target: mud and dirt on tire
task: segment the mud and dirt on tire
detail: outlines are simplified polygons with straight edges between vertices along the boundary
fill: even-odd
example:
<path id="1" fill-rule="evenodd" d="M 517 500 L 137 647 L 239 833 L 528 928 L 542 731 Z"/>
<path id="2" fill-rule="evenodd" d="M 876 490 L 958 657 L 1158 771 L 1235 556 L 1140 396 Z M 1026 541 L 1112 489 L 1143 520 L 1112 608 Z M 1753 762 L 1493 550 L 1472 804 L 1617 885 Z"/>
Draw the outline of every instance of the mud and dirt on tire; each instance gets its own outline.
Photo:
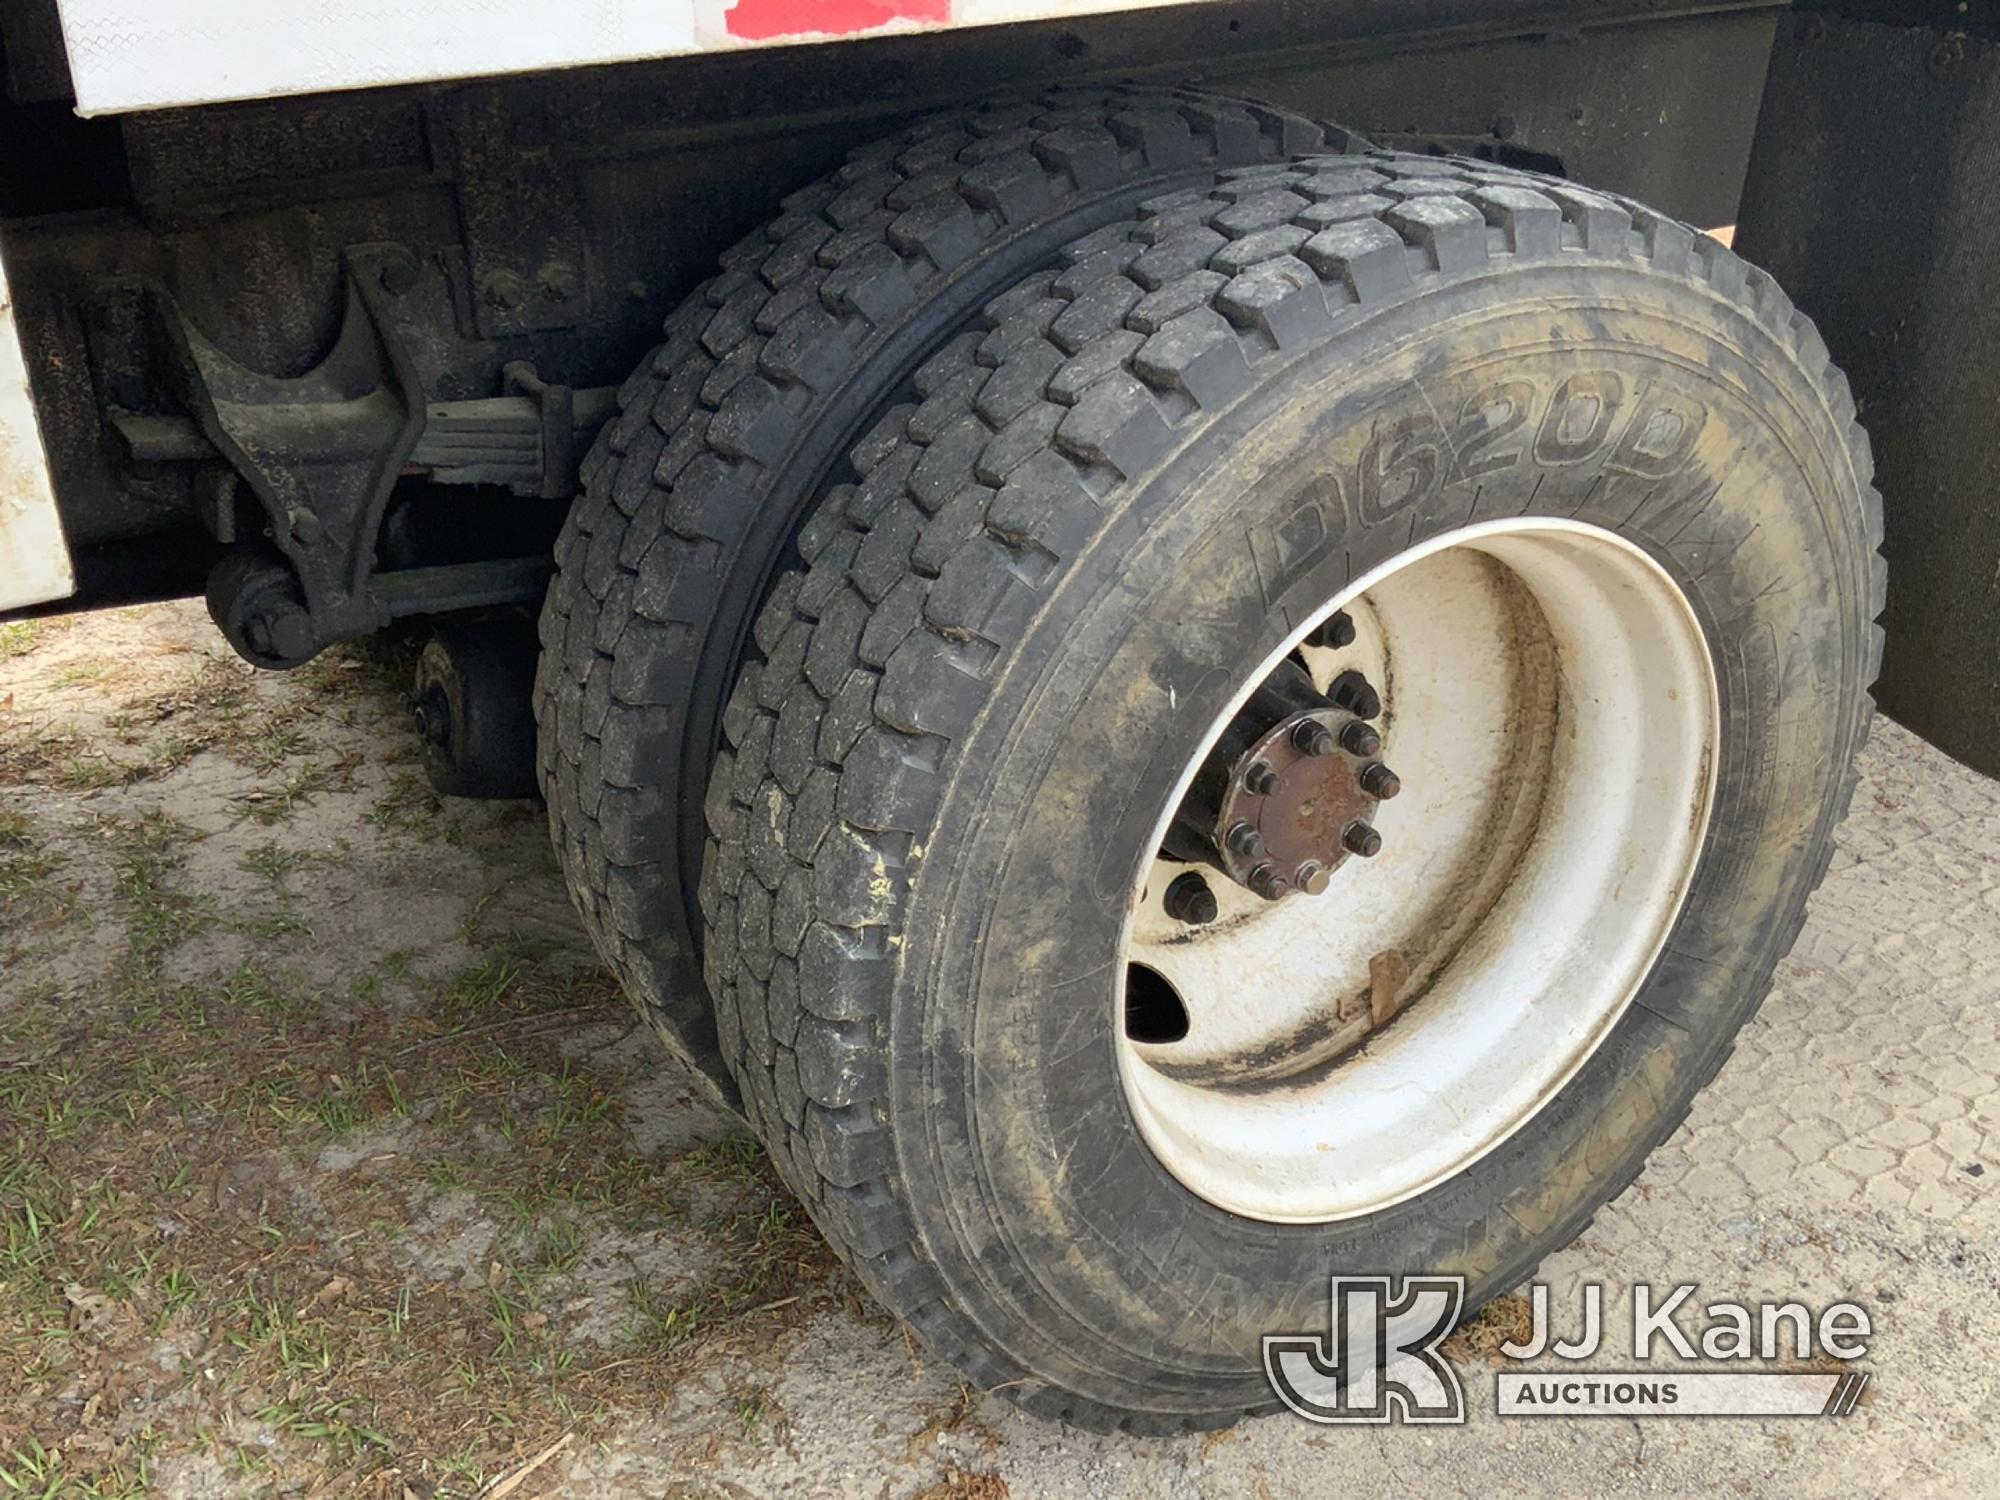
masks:
<path id="1" fill-rule="evenodd" d="M 1299 151 L 1361 149 L 1346 133 L 1264 105 L 1176 89 L 1063 89 L 927 120 L 857 152 L 840 171 L 785 198 L 782 213 L 722 256 L 723 269 L 668 318 L 665 339 L 620 390 L 620 410 L 582 467 L 586 489 L 565 526 L 540 627 L 544 653 L 536 691 L 540 777 L 559 858 L 585 926 L 671 1047 L 729 1091 L 695 954 L 696 882 L 705 831 L 700 816 L 722 711 L 772 576 L 794 561 L 787 550 L 803 512 L 862 433 L 900 393 L 920 402 L 919 430 L 944 411 L 960 417 L 956 394 L 908 387 L 909 372 L 986 302 L 1081 233 L 1128 217 L 1142 198 L 1232 165 L 1276 161 Z M 901 429 L 893 424 L 857 451 L 869 455 Z"/>
<path id="2" fill-rule="evenodd" d="M 1716 1071 L 1797 932 L 1849 799 L 1880 649 L 1880 504 L 1847 385 L 1775 283 L 1711 240 L 1627 201 L 1480 163 L 1376 154 L 1255 169 L 1148 203 L 1135 219 L 1090 234 L 1000 298 L 918 376 L 925 403 L 893 411 L 800 534 L 808 572 L 783 581 L 756 624 L 763 661 L 747 668 L 726 710 L 726 746 L 710 782 L 702 902 L 722 1046 L 752 1118 L 790 1184 L 872 1291 L 972 1380 L 1064 1422 L 1156 1432 L 1217 1425 L 1276 1405 L 1259 1369 L 1259 1335 L 1323 1326 L 1329 1274 L 1395 1268 L 1466 1274 L 1473 1306 L 1517 1282 L 1628 1183 Z M 1637 544 L 1685 593 L 1712 651 L 1722 718 L 1707 845 L 1667 947 L 1597 1052 L 1520 1131 L 1446 1183 L 1376 1213 L 1320 1225 L 1261 1222 L 1226 1213 L 1186 1190 L 1144 1147 L 1118 1079 L 1114 977 L 1123 914 L 1160 807 L 1240 671 L 1368 570 L 1460 526 L 1518 514 L 1573 518 Z"/>

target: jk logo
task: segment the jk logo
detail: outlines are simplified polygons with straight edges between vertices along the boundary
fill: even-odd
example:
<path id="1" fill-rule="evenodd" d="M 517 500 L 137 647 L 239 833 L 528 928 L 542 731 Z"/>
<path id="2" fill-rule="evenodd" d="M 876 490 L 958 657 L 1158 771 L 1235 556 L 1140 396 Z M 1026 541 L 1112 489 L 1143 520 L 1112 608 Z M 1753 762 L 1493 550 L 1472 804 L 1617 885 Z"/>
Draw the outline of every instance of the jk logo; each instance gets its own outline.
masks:
<path id="1" fill-rule="evenodd" d="M 1392 1277 L 1332 1277 L 1329 1330 L 1318 1334 L 1270 1334 L 1262 1338 L 1263 1364 L 1274 1393 L 1295 1413 L 1316 1423 L 1462 1423 L 1465 1419 L 1464 1395 L 1459 1378 L 1437 1349 L 1459 1320 L 1467 1287 L 1463 1276 L 1401 1277 L 1400 1292 L 1392 1296 Z"/>

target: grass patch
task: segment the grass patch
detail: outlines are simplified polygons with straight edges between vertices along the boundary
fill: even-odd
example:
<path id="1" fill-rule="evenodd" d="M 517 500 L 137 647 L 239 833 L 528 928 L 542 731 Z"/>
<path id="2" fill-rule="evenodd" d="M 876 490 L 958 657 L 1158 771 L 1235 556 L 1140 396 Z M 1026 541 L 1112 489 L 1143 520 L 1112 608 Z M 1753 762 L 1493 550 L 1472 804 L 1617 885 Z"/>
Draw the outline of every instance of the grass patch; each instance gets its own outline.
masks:
<path id="1" fill-rule="evenodd" d="M 0 927 L 75 877 L 65 862 L 72 846 L 104 865 L 88 933 L 116 944 L 108 982 L 20 958 L 0 1020 L 0 1411 L 33 1414 L 0 1436 L 0 1494 L 141 1494 L 164 1464 L 202 1456 L 245 1492 L 466 1495 L 572 1432 L 592 1442 L 633 1412 L 661 1411 L 709 1361 L 760 1362 L 804 1315 L 853 1292 L 753 1141 L 733 1140 L 675 1157 L 640 1151 L 626 1120 L 617 1025 L 636 1025 L 608 973 L 560 931 L 533 942 L 491 938 L 483 922 L 396 930 L 335 974 L 284 959 L 305 915 L 331 935 L 347 918 L 320 894 L 327 870 L 382 858 L 390 836 L 440 840 L 441 807 L 411 766 L 400 765 L 381 800 L 332 799 L 360 762 L 313 744 L 315 717 L 382 723 L 409 665 L 393 654 L 331 652 L 278 686 L 230 662 L 204 661 L 119 718 L 120 745 L 53 735 L 0 741 L 0 783 L 134 781 L 211 748 L 240 823 L 203 836 L 168 814 L 160 789 L 136 785 L 110 814 L 46 836 L 20 811 L 0 812 Z M 497 858 L 461 891 L 475 915 L 486 884 L 552 878 L 510 846 L 543 833 L 466 818 Z M 716 1389 L 714 1423 L 732 1441 L 773 1430 L 773 1408 L 733 1374 Z M 262 942 L 255 962 L 196 971 L 187 938 L 223 923 Z M 203 884 L 216 871 L 246 900 L 221 909 Z M 259 832 L 314 807 L 298 836 Z M 440 948 L 475 956 L 461 967 L 426 958 Z"/>
<path id="2" fill-rule="evenodd" d="M 0 740 L 0 782 L 46 785 L 62 791 L 86 793 L 132 784 L 165 775 L 185 764 L 205 744 L 184 736 L 167 736 L 147 744 L 128 738 L 126 745 L 139 751 L 136 759 L 123 757 L 78 733 L 66 731 L 31 731 Z"/>
<path id="3" fill-rule="evenodd" d="M 637 1153 L 623 1125 L 615 1079 L 562 1055 L 562 1036 L 624 1010 L 600 972 L 565 955 L 519 951 L 426 982 L 396 955 L 385 962 L 412 993 L 418 1042 L 377 1015 L 357 1024 L 285 972 L 248 965 L 207 984 L 152 981 L 143 1027 L 74 1014 L 27 1050 L 0 1033 L 0 1202 L 0 1408 L 32 1406 L 36 1392 L 166 1335 L 197 1340 L 205 1391 L 266 1427 L 275 1447 L 210 1437 L 224 1464 L 250 1463 L 239 1483 L 281 1489 L 305 1473 L 340 1474 L 334 1492 L 362 1491 L 367 1474 L 392 1467 L 450 1492 L 569 1431 L 604 1431 L 620 1412 L 655 1408 L 699 1365 L 762 1351 L 798 1318 L 842 1292 L 845 1280 L 753 1141 L 737 1137 L 668 1160 Z M 173 825 L 151 820 L 117 829 L 122 899 L 150 909 L 171 898 Z M 695 1283 L 638 1269 L 606 1282 L 605 1235 L 642 1245 L 666 1232 L 702 1243 L 722 1270 Z M 448 1199 L 473 1206 L 449 1222 L 496 1225 L 485 1273 L 469 1280 L 410 1265 L 456 1230 L 425 1227 L 426 1206 Z M 576 1343 L 572 1325 L 593 1297 L 607 1298 L 612 1350 Z M 392 1120 L 398 1127 L 334 1172 L 314 1167 L 321 1151 Z M 99 1327 L 80 1330 L 66 1291 L 74 1283 L 108 1304 Z M 765 1420 L 723 1404 L 716 1420 L 743 1433 Z M 171 1432 L 169 1451 L 189 1452 L 190 1434 Z"/>
<path id="4" fill-rule="evenodd" d="M 107 720 L 128 745 L 140 747 L 144 758 L 133 768 L 134 776 L 158 776 L 179 768 L 203 751 L 218 751 L 262 777 L 286 770 L 275 787 L 260 787 L 241 795 L 250 815 L 266 822 L 281 821 L 314 792 L 345 785 L 358 761 L 357 756 L 294 767 L 314 750 L 316 722 L 325 716 L 326 702 L 311 693 L 294 693 L 273 700 L 258 693 L 256 670 L 235 659 L 213 658 L 187 671 L 169 690 L 126 709 Z"/>
<path id="5" fill-rule="evenodd" d="M 113 850 L 117 889 L 129 917 L 127 966 L 137 977 L 153 974 L 166 954 L 213 923 L 212 905 L 205 897 L 178 889 L 171 876 L 186 862 L 186 846 L 199 836 L 166 813 L 155 809 L 133 818 L 109 818 L 99 821 L 99 834 Z"/>
<path id="6" fill-rule="evenodd" d="M 253 788 L 229 798 L 238 818 L 266 826 L 290 821 L 302 807 L 312 804 L 321 793 L 348 790 L 361 761 L 359 753 L 351 753 L 326 763 L 310 760 L 290 768 L 276 782 Z"/>
<path id="7" fill-rule="evenodd" d="M 388 786 L 367 815 L 369 824 L 385 834 L 420 834 L 454 845 L 462 841 L 462 832 L 454 820 L 445 816 L 444 804 L 432 789 L 426 776 L 419 770 L 404 768 L 394 773 Z"/>
<path id="8" fill-rule="evenodd" d="M 109 667 L 100 663 L 76 662 L 58 669 L 51 673 L 48 679 L 49 687 L 56 689 L 64 689 L 83 685 L 100 680 L 107 674 Z"/>
<path id="9" fill-rule="evenodd" d="M 231 930 L 263 942 L 277 942 L 292 938 L 311 938 L 312 929 L 308 922 L 294 910 L 286 907 L 236 919 L 230 924 Z"/>
<path id="10" fill-rule="evenodd" d="M 0 663 L 29 654 L 41 644 L 48 634 L 47 622 L 37 617 L 0 625 Z"/>
<path id="11" fill-rule="evenodd" d="M 79 1472 L 60 1451 L 46 1450 L 38 1440 L 30 1439 L 27 1445 L 16 1449 L 0 1462 L 0 1492 L 26 1500 L 135 1500 L 152 1492 L 151 1468 L 144 1453 L 128 1468 L 123 1463 L 92 1473 Z"/>
<path id="12" fill-rule="evenodd" d="M 32 833 L 25 816 L 0 810 L 0 910 L 48 904 L 54 898 L 56 859 Z"/>
<path id="13" fill-rule="evenodd" d="M 31 729 L 0 738 L 0 782 L 42 784 L 73 791 L 89 791 L 126 783 L 135 775 L 134 769 L 105 753 L 80 734 Z"/>

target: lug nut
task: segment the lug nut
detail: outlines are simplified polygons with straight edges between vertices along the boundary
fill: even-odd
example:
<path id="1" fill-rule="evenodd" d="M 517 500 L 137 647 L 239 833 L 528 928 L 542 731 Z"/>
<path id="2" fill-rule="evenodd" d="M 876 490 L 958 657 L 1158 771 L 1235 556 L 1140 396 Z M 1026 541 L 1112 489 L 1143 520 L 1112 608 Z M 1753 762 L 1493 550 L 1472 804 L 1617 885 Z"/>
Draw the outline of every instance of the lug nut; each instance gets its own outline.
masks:
<path id="1" fill-rule="evenodd" d="M 1317 627 L 1312 636 L 1311 644 L 1328 649 L 1340 649 L 1352 644 L 1357 636 L 1352 619 L 1343 611 L 1335 613 Z"/>
<path id="2" fill-rule="evenodd" d="M 1250 872 L 1248 883 L 1253 892 L 1268 901 L 1277 901 L 1286 893 L 1287 883 L 1271 864 L 1260 864 Z"/>
<path id="3" fill-rule="evenodd" d="M 1340 745 L 1350 754 L 1365 759 L 1378 753 L 1381 747 L 1380 734 L 1371 725 L 1360 719 L 1348 721 L 1340 733 Z"/>
<path id="4" fill-rule="evenodd" d="M 1332 730 L 1317 720 L 1308 719 L 1301 722 L 1294 728 L 1292 736 L 1294 745 L 1306 755 L 1320 757 L 1332 754 L 1338 747 L 1338 741 Z"/>
<path id="5" fill-rule="evenodd" d="M 1308 860 L 1299 864 L 1294 873 L 1294 879 L 1299 889 L 1311 895 L 1323 894 L 1330 882 L 1331 871 L 1316 861 Z"/>
<path id="6" fill-rule="evenodd" d="M 1393 799 L 1401 790 L 1400 778 L 1383 762 L 1374 762 L 1363 767 L 1358 778 L 1361 790 L 1382 801 Z"/>
<path id="7" fill-rule="evenodd" d="M 1373 719 L 1380 714 L 1382 705 L 1379 695 L 1359 671 L 1351 670 L 1339 674 L 1332 682 L 1329 695 L 1335 704 L 1363 719 Z"/>
<path id="8" fill-rule="evenodd" d="M 1344 847 L 1353 853 L 1365 858 L 1372 858 L 1381 851 L 1382 839 L 1378 831 L 1365 821 L 1356 820 L 1349 823 L 1343 831 L 1342 840 Z"/>
<path id="9" fill-rule="evenodd" d="M 1245 858 L 1254 859 L 1261 857 L 1264 851 L 1264 842 L 1259 831 L 1248 822 L 1238 822 L 1229 829 L 1224 840 L 1230 851 Z"/>
<path id="10" fill-rule="evenodd" d="M 1268 763 L 1260 760 L 1251 764 L 1244 773 L 1244 784 L 1251 793 L 1261 796 L 1268 796 L 1275 790 L 1278 783 L 1278 775 Z"/>
<path id="11" fill-rule="evenodd" d="M 1163 904 L 1168 915 L 1178 921 L 1191 925 L 1205 925 L 1216 920 L 1219 910 L 1217 900 L 1203 876 L 1194 872 L 1185 872 L 1171 881 L 1163 895 Z"/>

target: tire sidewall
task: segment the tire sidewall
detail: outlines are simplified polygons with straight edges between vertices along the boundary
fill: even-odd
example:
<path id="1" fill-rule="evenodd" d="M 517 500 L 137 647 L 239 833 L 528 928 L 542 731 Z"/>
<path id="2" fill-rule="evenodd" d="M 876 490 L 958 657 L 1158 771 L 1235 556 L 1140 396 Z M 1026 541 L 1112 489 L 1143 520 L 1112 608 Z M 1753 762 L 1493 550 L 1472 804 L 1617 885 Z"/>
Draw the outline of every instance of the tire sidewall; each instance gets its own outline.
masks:
<path id="1" fill-rule="evenodd" d="M 1693 280 L 1580 257 L 1574 265 L 1515 267 L 1426 288 L 1270 373 L 1118 497 L 1090 549 L 1067 565 L 945 772 L 953 778 L 927 847 L 954 852 L 911 880 L 890 1042 L 891 1112 L 910 1206 L 939 1270 L 985 1333 L 1052 1380 L 1134 1409 L 1201 1412 L 1269 1403 L 1257 1366 L 1258 1335 L 1324 1326 L 1328 1275 L 1429 1271 L 1467 1275 L 1474 1303 L 1515 1282 L 1633 1175 L 1714 1070 L 1795 933 L 1860 729 L 1867 641 L 1867 556 L 1855 463 L 1813 373 L 1741 303 Z M 1642 547 L 1685 591 L 1710 645 L 1723 710 L 1713 816 L 1697 875 L 1669 942 L 1634 1002 L 1581 1071 L 1517 1134 L 1448 1182 L 1380 1213 L 1327 1225 L 1264 1224 L 1216 1209 L 1174 1180 L 1142 1142 L 1118 1078 L 1114 997 L 1121 920 L 1160 810 L 1201 734 L 1255 663 L 1350 582 L 1427 539 L 1475 522 L 1525 513 L 1602 525 Z M 1661 477 L 1620 443 L 1622 425 L 1651 398 L 1699 404 L 1702 433 L 1684 468 Z M 1520 427 L 1465 459 L 1459 419 L 1482 393 L 1511 380 L 1534 388 Z M 1615 375 L 1619 407 L 1593 444 L 1598 415 L 1577 404 L 1538 442 L 1567 381 Z M 1442 436 L 1436 481 L 1397 488 L 1397 437 Z"/>

